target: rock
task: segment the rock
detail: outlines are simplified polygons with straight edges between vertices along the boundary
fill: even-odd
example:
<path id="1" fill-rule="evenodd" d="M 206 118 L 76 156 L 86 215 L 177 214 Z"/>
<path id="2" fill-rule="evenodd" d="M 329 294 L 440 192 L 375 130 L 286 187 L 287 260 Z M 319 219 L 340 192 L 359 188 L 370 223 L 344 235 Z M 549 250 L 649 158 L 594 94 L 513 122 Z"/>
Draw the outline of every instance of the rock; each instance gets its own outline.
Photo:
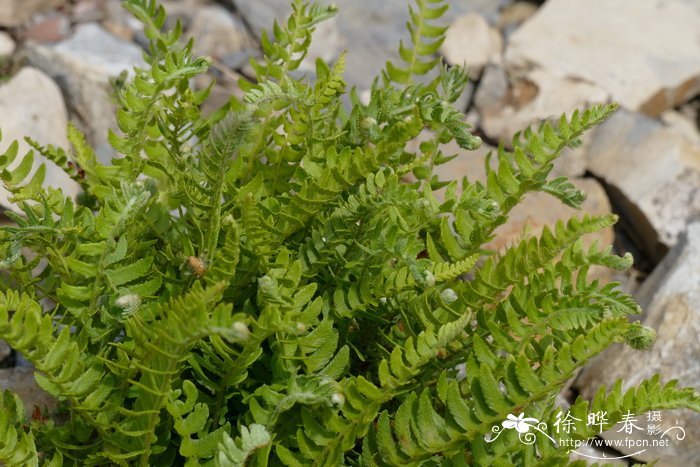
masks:
<path id="1" fill-rule="evenodd" d="M 102 7 L 103 19 L 102 26 L 113 35 L 127 41 L 132 41 L 137 33 L 141 33 L 143 28 L 142 24 L 129 12 L 123 6 L 121 0 L 106 0 Z M 169 3 L 162 2 L 166 8 L 169 18 L 177 16 L 177 11 L 171 11 Z M 178 5 L 184 2 L 177 2 Z"/>
<path id="2" fill-rule="evenodd" d="M 681 112 L 674 110 L 669 110 L 661 114 L 660 117 L 661 121 L 667 126 L 675 130 L 695 145 L 700 147 L 700 132 L 696 123 L 691 117 Z"/>
<path id="3" fill-rule="evenodd" d="M 71 16 L 72 20 L 77 23 L 82 23 L 98 21 L 102 20 L 104 16 L 104 8 L 105 0 L 79 0 L 72 6 Z"/>
<path id="4" fill-rule="evenodd" d="M 409 18 L 406 2 L 378 2 L 374 0 L 334 0 L 339 9 L 337 24 L 337 31 L 340 36 L 339 43 L 353 44 L 347 58 L 346 79 L 350 85 L 355 85 L 360 89 L 369 89 L 375 76 L 381 72 L 388 58 L 398 63 L 398 48 L 399 40 L 410 41 L 405 25 Z M 290 11 L 289 0 L 230 0 L 259 38 L 263 30 L 271 31 L 273 19 L 284 21 Z M 451 2 L 449 11 L 438 23 L 449 24 L 457 17 L 472 12 L 479 13 L 492 23 L 496 21 L 500 9 L 511 0 L 463 0 L 458 2 Z M 316 57 L 310 56 L 311 64 Z M 322 3 L 332 3 L 326 0 Z M 320 40 L 320 34 L 315 34 Z"/>
<path id="5" fill-rule="evenodd" d="M 66 127 L 68 122 L 66 108 L 59 88 L 50 78 L 37 69 L 27 67 L 22 69 L 6 83 L 0 85 L 0 128 L 2 132 L 2 140 L 0 144 L 0 153 L 4 152 L 14 139 L 19 141 L 19 154 L 24 154 L 31 148 L 23 141 L 24 136 L 28 136 L 44 145 L 49 144 L 67 147 Z M 54 164 L 35 154 L 34 171 L 42 161 L 46 164 L 45 185 L 60 187 L 65 195 L 74 197 L 81 189 L 73 180 Z M 0 205 L 16 210 L 8 201 L 9 193 L 0 185 Z"/>
<path id="6" fill-rule="evenodd" d="M 535 14 L 538 8 L 538 6 L 528 1 L 516 1 L 504 8 L 500 15 L 496 26 L 501 29 L 507 38 L 515 28 Z"/>
<path id="7" fill-rule="evenodd" d="M 697 38 L 697 30 L 700 23 L 700 12 L 682 1 L 639 2 L 635 0 L 592 0 L 584 2 L 576 0 L 548 0 L 534 16 L 510 36 L 505 60 L 513 66 L 524 70 L 538 65 L 559 76 L 577 78 L 596 85 L 611 94 L 612 98 L 626 108 L 640 111 L 654 116 L 689 99 L 700 91 L 700 42 Z"/>
<path id="8" fill-rule="evenodd" d="M 46 42 L 57 42 L 64 39 L 70 31 L 70 23 L 68 18 L 64 15 L 56 13 L 39 18 L 22 31 L 21 35 L 22 39 L 29 41 Z"/>
<path id="9" fill-rule="evenodd" d="M 252 39 L 248 34 L 243 23 L 232 15 L 224 8 L 218 5 L 205 5 L 194 10 L 190 26 L 185 37 L 195 37 L 194 52 L 198 55 L 206 55 L 218 59 L 227 54 L 231 54 L 252 47 L 254 44 Z"/>
<path id="10" fill-rule="evenodd" d="M 42 409 L 45 407 L 51 410 L 56 408 L 58 404 L 56 399 L 39 387 L 34 378 L 34 369 L 25 367 L 8 368 L 0 369 L 0 389 L 7 389 L 19 395 L 23 402 L 27 413 L 31 414 L 34 407 L 37 406 Z"/>
<path id="11" fill-rule="evenodd" d="M 247 48 L 237 52 L 226 54 L 221 57 L 221 62 L 225 65 L 232 70 L 241 70 L 248 65 L 251 57 L 259 56 L 259 52 L 258 49 L 252 48 Z"/>
<path id="12" fill-rule="evenodd" d="M 5 340 L 0 340 L 0 367 L 6 367 L 5 362 L 10 356 L 12 352 L 12 350 Z"/>
<path id="13" fill-rule="evenodd" d="M 503 44 L 503 40 L 498 30 L 490 26 L 486 20 L 479 14 L 472 13 L 457 18 L 449 27 L 446 34 L 445 40 L 440 49 L 440 53 L 449 65 L 466 65 L 472 79 L 477 78 L 487 63 L 500 63 Z"/>
<path id="14" fill-rule="evenodd" d="M 11 56 L 15 52 L 16 45 L 14 41 L 10 35 L 3 31 L 0 31 L 0 60 L 4 59 Z"/>
<path id="15" fill-rule="evenodd" d="M 700 213 L 700 146 L 693 144 L 672 128 L 666 127 L 657 121 L 641 115 L 620 110 L 593 132 L 588 154 L 588 169 L 609 187 L 613 203 L 629 228 L 629 234 L 654 262 L 658 262 L 670 247 L 676 243 L 679 234 L 684 231 L 689 220 Z"/>
<path id="16" fill-rule="evenodd" d="M 36 14 L 49 9 L 57 7 L 67 1 L 65 0 L 2 0 L 0 3 L 0 26 L 7 27 L 15 27 L 24 23 Z"/>
<path id="17" fill-rule="evenodd" d="M 111 89 L 109 81 L 125 70 L 131 71 L 134 66 L 144 66 L 140 48 L 109 33 L 96 23 L 79 25 L 72 37 L 55 45 L 29 44 L 28 49 L 28 57 L 31 63 L 43 70 L 60 83 L 68 99 L 69 108 L 74 112 L 87 130 L 87 135 L 91 143 L 95 145 L 98 154 L 105 163 L 112 151 L 107 142 L 107 132 L 109 128 L 116 128 L 115 117 L 115 106 L 110 95 Z"/>
<path id="18" fill-rule="evenodd" d="M 623 390 L 636 386 L 642 381 L 659 372 L 663 382 L 673 379 L 679 379 L 679 387 L 700 387 L 700 283 L 700 222 L 694 222 L 688 226 L 687 231 L 643 285 L 641 290 L 647 289 L 640 301 L 645 311 L 643 318 L 645 324 L 655 329 L 657 333 L 657 342 L 649 351 L 640 352 L 618 343 L 598 356 L 581 374 L 575 384 L 583 396 L 590 399 L 602 385 L 611 386 L 616 379 L 623 378 Z M 675 425 L 685 429 L 685 439 L 677 440 L 675 436 L 677 430 L 666 435 L 671 445 L 666 447 L 652 447 L 651 443 L 635 458 L 644 461 L 660 459 L 659 465 L 670 466 L 681 466 L 696 465 L 700 455 L 700 414 L 685 410 L 661 412 L 661 419 L 658 423 L 663 431 Z M 606 439 L 615 439 L 622 435 L 630 439 L 658 439 L 659 435 L 649 437 L 644 431 L 636 431 L 632 434 L 621 433 L 611 430 L 603 434 Z M 647 421 L 643 414 L 637 414 L 642 427 L 646 427 Z M 629 454 L 641 449 L 633 446 L 632 450 L 618 447 L 623 452 Z"/>

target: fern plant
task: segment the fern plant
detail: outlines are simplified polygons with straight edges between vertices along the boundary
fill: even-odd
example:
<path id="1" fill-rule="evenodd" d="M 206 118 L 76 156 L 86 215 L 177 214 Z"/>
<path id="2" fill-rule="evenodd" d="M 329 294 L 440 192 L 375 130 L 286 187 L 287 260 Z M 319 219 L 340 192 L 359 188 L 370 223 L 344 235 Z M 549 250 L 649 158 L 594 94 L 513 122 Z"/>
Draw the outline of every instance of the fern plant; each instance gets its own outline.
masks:
<path id="1" fill-rule="evenodd" d="M 317 60 L 315 81 L 291 76 L 308 50 L 314 25 L 336 13 L 333 7 L 294 1 L 290 18 L 262 38 L 264 60 L 253 63 L 257 80 L 240 82 L 246 94 L 206 117 L 199 110 L 208 93 L 190 90 L 191 77 L 206 71 L 210 60 L 192 55 L 192 43 L 179 43 L 180 26 L 164 32 L 165 12 L 154 0 L 127 0 L 124 6 L 143 22 L 150 45 L 146 65 L 119 91 L 118 133 L 109 134 L 111 143 L 122 156 L 102 165 L 77 129 L 69 127 L 70 149 L 30 145 L 69 173 L 84 189 L 78 201 L 65 197 L 59 189 L 43 188 L 44 167 L 32 174 L 33 153 L 20 156 L 16 142 L 0 157 L 0 175 L 22 214 L 8 213 L 16 225 L 0 229 L 3 291 L 0 295 L 0 335 L 34 364 L 36 381 L 59 401 L 61 412 L 26 418 L 27 409 L 8 391 L 0 398 L 0 460 L 6 465 L 286 465 L 290 466 L 485 465 L 566 465 L 568 450 L 549 443 L 521 444 L 514 431 L 494 436 L 502 421 L 519 414 L 551 422 L 558 411 L 553 399 L 576 370 L 615 341 L 646 349 L 653 340 L 652 331 L 627 320 L 639 307 L 614 286 L 587 280 L 587 271 L 593 264 L 624 270 L 633 262 L 597 245 L 584 249 L 580 237 L 615 223 L 614 216 L 574 218 L 497 254 L 484 248 L 528 191 L 544 191 L 577 208 L 584 198 L 566 179 L 548 179 L 553 161 L 585 131 L 609 117 L 615 106 L 598 106 L 515 136 L 512 151 L 500 148 L 486 167 L 487 183 L 444 182 L 432 175 L 431 168 L 454 157 L 441 153 L 440 144 L 454 140 L 466 150 L 481 144 L 452 105 L 468 80 L 464 69 L 443 67 L 432 58 L 446 31 L 435 23 L 448 7 L 440 0 L 416 0 L 409 23 L 412 45 L 400 44 L 401 64 L 388 63 L 366 106 L 350 91 L 351 109 L 344 108 L 343 56 L 332 66 Z M 676 408 L 700 409 L 699 393 L 653 379 L 623 394 L 619 384 L 590 402 L 578 399 L 569 410 L 579 415 L 593 408 L 607 411 L 606 427 L 612 427 L 626 412 Z M 427 127 L 435 135 L 412 154 L 406 144 Z M 585 440 L 598 432 L 579 422 L 577 436 Z M 438 77 L 420 85 L 413 80 L 433 69 Z M 432 192 L 445 187 L 444 202 Z"/>

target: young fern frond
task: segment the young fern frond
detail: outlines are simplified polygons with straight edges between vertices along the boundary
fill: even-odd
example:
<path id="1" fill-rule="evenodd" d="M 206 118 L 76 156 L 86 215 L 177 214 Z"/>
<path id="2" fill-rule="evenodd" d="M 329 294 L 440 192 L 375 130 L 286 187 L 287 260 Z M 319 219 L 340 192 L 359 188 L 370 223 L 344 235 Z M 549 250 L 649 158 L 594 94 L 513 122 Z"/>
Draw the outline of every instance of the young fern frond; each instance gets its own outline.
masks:
<path id="1" fill-rule="evenodd" d="M 433 57 L 444 42 L 446 27 L 433 24 L 433 21 L 439 20 L 448 9 L 448 5 L 442 0 L 416 0 L 416 9 L 409 5 L 410 21 L 406 24 L 411 37 L 412 48 L 407 47 L 402 41 L 399 46 L 399 54 L 405 66 L 396 65 L 389 60 L 386 64 L 386 69 L 383 74 L 384 80 L 387 86 L 392 82 L 405 85 L 410 84 L 415 76 L 422 76 L 434 69 L 439 60 Z"/>
<path id="2" fill-rule="evenodd" d="M 264 30 L 262 34 L 261 44 L 264 55 L 264 63 L 257 63 L 252 57 L 250 62 L 256 73 L 257 81 L 261 82 L 269 78 L 280 81 L 287 77 L 289 72 L 297 69 L 306 55 L 311 42 L 311 37 L 316 25 L 325 20 L 332 18 L 337 12 L 337 8 L 332 5 L 322 5 L 318 3 L 307 4 L 300 0 L 294 0 L 292 4 L 292 13 L 286 23 L 281 25 L 275 21 L 273 27 L 273 38 Z"/>

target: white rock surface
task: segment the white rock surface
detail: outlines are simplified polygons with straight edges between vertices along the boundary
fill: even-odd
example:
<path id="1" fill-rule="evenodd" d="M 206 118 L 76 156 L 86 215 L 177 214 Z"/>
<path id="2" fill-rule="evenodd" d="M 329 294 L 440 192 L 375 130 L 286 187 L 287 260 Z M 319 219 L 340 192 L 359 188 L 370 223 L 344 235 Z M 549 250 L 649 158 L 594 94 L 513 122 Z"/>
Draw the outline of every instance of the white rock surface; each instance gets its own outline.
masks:
<path id="1" fill-rule="evenodd" d="M 667 109 L 685 101 L 700 91 L 700 41 L 698 34 L 700 11 L 686 2 L 677 0 L 656 1 L 622 0 L 548 0 L 534 16 L 510 36 L 505 60 L 515 67 L 529 68 L 536 64 L 559 76 L 578 78 L 595 84 L 610 93 L 613 99 L 628 109 L 642 111 L 650 115 L 657 115 Z"/>
<path id="2" fill-rule="evenodd" d="M 14 27 L 22 24 L 36 14 L 40 12 L 63 4 L 67 0 L 0 0 L 0 26 L 7 27 Z"/>
<path id="3" fill-rule="evenodd" d="M 10 56 L 14 53 L 16 46 L 15 42 L 10 35 L 3 31 L 0 31 L 0 59 L 6 58 Z"/>
<path id="4" fill-rule="evenodd" d="M 219 60 L 227 54 L 232 54 L 253 46 L 254 42 L 247 32 L 243 23 L 235 18 L 224 8 L 218 5 L 200 6 L 193 11 L 192 23 L 185 36 L 195 38 L 194 50 L 195 54 L 210 56 Z"/>
<path id="5" fill-rule="evenodd" d="M 687 139 L 697 146 L 700 146 L 700 132 L 697 123 L 687 115 L 675 110 L 669 110 L 660 115 L 661 121 L 667 126 L 672 128 L 682 134 Z"/>
<path id="6" fill-rule="evenodd" d="M 618 343 L 595 359 L 581 374 L 575 385 L 584 397 L 591 398 L 603 383 L 609 387 L 619 378 L 623 378 L 623 390 L 635 386 L 656 373 L 660 373 L 663 382 L 678 378 L 680 387 L 700 388 L 700 283 L 700 222 L 694 222 L 688 226 L 687 232 L 647 280 L 640 291 L 645 291 L 638 299 L 645 310 L 644 323 L 657 331 L 657 342 L 648 352 L 639 352 Z M 660 459 L 658 465 L 669 466 L 685 466 L 696 465 L 700 455 L 700 414 L 686 410 L 662 412 L 661 422 L 662 430 L 678 425 L 686 431 L 685 439 L 678 440 L 669 432 L 670 447 L 647 447 L 645 452 L 635 458 L 645 461 Z M 636 431 L 632 434 L 619 433 L 612 430 L 603 434 L 607 438 L 623 436 L 632 439 L 642 439 L 646 437 L 645 431 Z M 642 413 L 639 421 L 645 428 L 647 420 Z M 619 448 L 626 453 L 637 452 L 640 447 L 632 447 L 632 451 Z"/>
<path id="7" fill-rule="evenodd" d="M 456 19 L 448 28 L 444 42 L 439 51 L 449 65 L 466 65 L 472 79 L 477 78 L 486 64 L 491 63 L 500 63 L 503 46 L 503 40 L 499 31 L 495 28 L 491 27 L 483 16 L 475 13 L 470 13 Z"/>
<path id="8" fill-rule="evenodd" d="M 482 92 L 481 86 L 477 92 L 476 103 L 482 115 L 481 125 L 484 132 L 490 137 L 497 140 L 509 140 L 515 132 L 520 131 L 528 126 L 549 119 L 558 119 L 562 114 L 594 104 L 606 102 L 609 98 L 606 92 L 595 86 L 585 82 L 562 78 L 543 69 L 538 68 L 528 72 L 523 76 L 512 78 L 505 94 L 493 100 L 503 90 L 502 75 L 498 76 L 497 71 L 483 77 L 487 81 L 496 80 L 496 85 L 486 84 Z M 490 96 L 483 96 L 487 92 Z"/>
<path id="9" fill-rule="evenodd" d="M 680 233 L 684 231 L 689 221 L 700 214 L 700 146 L 693 144 L 679 132 L 647 117 L 620 110 L 594 132 L 588 152 L 588 164 L 591 172 L 606 182 L 612 189 L 613 202 L 634 227 L 632 234 L 636 234 L 636 240 L 653 260 L 659 260 L 667 248 L 675 244 Z"/>
<path id="10" fill-rule="evenodd" d="M 135 45 L 114 36 L 95 23 L 79 25 L 72 37 L 55 45 L 29 44 L 28 49 L 28 56 L 31 63 L 44 71 L 60 83 L 67 97 L 69 107 L 89 130 L 88 137 L 95 146 L 101 158 L 106 159 L 111 152 L 107 140 L 107 129 L 116 128 L 115 117 L 115 107 L 110 96 L 111 90 L 109 80 L 125 70 L 131 71 L 134 66 L 144 66 L 141 49 Z"/>
<path id="11" fill-rule="evenodd" d="M 14 139 L 19 141 L 19 154 L 23 155 L 31 148 L 23 141 L 24 136 L 28 136 L 44 145 L 49 144 L 65 147 L 69 146 L 66 137 L 67 114 L 64 102 L 59 88 L 50 78 L 37 69 L 27 67 L 22 69 L 6 83 L 0 85 L 0 128 L 2 132 L 2 141 L 0 141 L 0 153 L 4 152 Z M 45 185 L 60 187 L 67 196 L 75 196 L 80 190 L 79 186 L 67 175 L 51 162 L 46 160 L 41 156 L 35 155 L 34 170 L 44 161 L 46 165 Z M 17 209 L 8 202 L 9 193 L 0 185 L 0 205 L 13 209 Z"/>

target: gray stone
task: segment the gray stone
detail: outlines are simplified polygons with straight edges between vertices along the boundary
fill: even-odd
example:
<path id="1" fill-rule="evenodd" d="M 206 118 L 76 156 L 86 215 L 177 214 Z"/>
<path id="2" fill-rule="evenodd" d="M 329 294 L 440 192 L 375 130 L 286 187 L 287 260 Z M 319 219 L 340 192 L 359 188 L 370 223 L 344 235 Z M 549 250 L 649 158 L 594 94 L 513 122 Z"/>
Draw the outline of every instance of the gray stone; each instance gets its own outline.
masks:
<path id="1" fill-rule="evenodd" d="M 484 66 L 490 63 L 500 64 L 503 45 L 503 40 L 499 31 L 495 28 L 489 25 L 485 18 L 479 14 L 471 13 L 456 19 L 448 28 L 444 42 L 440 49 L 440 53 L 449 65 L 462 65 L 466 66 L 472 79 L 478 78 Z"/>
<path id="2" fill-rule="evenodd" d="M 641 381 L 659 373 L 664 381 L 678 378 L 680 387 L 700 387 L 700 273 L 700 222 L 690 224 L 678 243 L 642 286 L 638 298 L 645 311 L 643 322 L 657 331 L 657 342 L 648 352 L 639 352 L 618 343 L 595 359 L 581 374 L 575 384 L 583 396 L 590 399 L 602 385 L 611 386 L 616 379 L 623 378 L 623 390 L 637 386 Z M 656 422 L 664 430 L 676 425 L 685 430 L 685 439 L 679 441 L 675 436 L 679 431 L 675 430 L 666 436 L 670 443 L 669 447 L 646 447 L 643 453 L 634 457 L 647 462 L 659 458 L 659 465 L 670 466 L 681 466 L 696 465 L 700 455 L 700 414 L 685 410 L 662 412 L 660 422 Z M 607 439 L 658 439 L 660 435 L 650 436 L 640 430 L 630 434 L 610 430 L 602 435 Z M 647 420 L 643 414 L 636 414 L 642 427 L 646 428 Z M 639 451 L 639 447 L 626 448 L 620 447 L 621 452 L 629 453 Z"/>
<path id="3" fill-rule="evenodd" d="M 109 33 L 96 23 L 88 23 L 79 26 L 72 37 L 55 45 L 29 44 L 28 49 L 28 57 L 31 63 L 43 70 L 59 82 L 67 97 L 69 107 L 76 115 L 88 131 L 87 137 L 96 147 L 98 153 L 104 161 L 112 152 L 107 142 L 107 132 L 109 128 L 116 128 L 115 116 L 115 107 L 111 95 L 110 78 L 116 77 L 124 70 L 131 71 L 134 66 L 144 66 L 140 48 Z"/>
<path id="4" fill-rule="evenodd" d="M 667 126 L 674 129 L 695 145 L 700 146 L 700 133 L 696 121 L 691 117 L 679 111 L 673 110 L 669 110 L 660 115 L 661 121 Z"/>
<path id="5" fill-rule="evenodd" d="M 13 27 L 21 25 L 28 20 L 34 15 L 48 9 L 56 7 L 66 2 L 66 0 L 2 0 L 0 3 L 0 26 L 9 27 Z"/>
<path id="6" fill-rule="evenodd" d="M 253 40 L 248 34 L 243 23 L 232 15 L 224 7 L 217 5 L 206 5 L 193 10 L 191 24 L 186 33 L 186 37 L 195 37 L 194 54 L 209 56 L 220 60 L 224 55 L 235 53 L 254 46 Z"/>
<path id="7" fill-rule="evenodd" d="M 13 54 L 15 50 L 16 46 L 14 41 L 10 35 L 3 31 L 0 31 L 0 60 L 5 59 Z"/>
<path id="8" fill-rule="evenodd" d="M 37 69 L 27 67 L 22 69 L 6 83 L 0 85 L 0 128 L 2 132 L 2 140 L 0 144 L 0 153 L 4 152 L 14 139 L 19 141 L 19 154 L 24 155 L 30 148 L 22 138 L 28 136 L 44 145 L 51 144 L 66 148 L 68 144 L 66 136 L 67 114 L 64 102 L 59 88 L 50 78 Z M 66 174 L 54 164 L 41 156 L 35 155 L 34 170 L 43 162 L 46 166 L 45 184 L 62 189 L 65 195 L 74 197 L 80 190 L 79 186 Z M 16 210 L 18 209 L 8 202 L 9 193 L 0 185 L 0 205 Z"/>
<path id="9" fill-rule="evenodd" d="M 405 24 L 409 19 L 407 2 L 390 1 L 380 2 L 373 0 L 337 0 L 333 2 L 325 0 L 321 3 L 335 3 L 339 8 L 337 27 L 341 43 L 352 44 L 347 57 L 346 80 L 360 89 L 370 88 L 373 79 L 381 72 L 387 59 L 398 61 L 398 40 L 410 41 Z M 286 0 L 229 0 L 242 15 L 258 37 L 263 30 L 271 30 L 273 18 L 284 22 L 290 11 L 290 2 Z M 500 8 L 509 3 L 510 0 L 463 0 L 459 2 L 451 2 L 449 12 L 440 20 L 440 24 L 448 24 L 456 18 L 467 13 L 474 12 L 484 15 L 492 24 L 496 22 Z"/>
<path id="10" fill-rule="evenodd" d="M 120 0 L 105 0 L 103 7 L 103 15 L 102 26 L 112 34 L 124 40 L 129 41 L 134 40 L 137 34 L 142 34 L 142 25 L 133 15 L 124 8 Z M 177 12 L 173 11 L 168 2 L 162 2 L 166 9 L 169 18 L 177 16 Z M 178 4 L 183 2 L 177 2 Z"/>
<path id="11" fill-rule="evenodd" d="M 657 121 L 641 115 L 621 110 L 594 131 L 588 153 L 588 169 L 608 185 L 614 203 L 625 221 L 631 226 L 630 233 L 653 261 L 659 261 L 669 247 L 675 244 L 680 233 L 684 231 L 689 220 L 700 214 L 700 146 L 695 145 L 674 129 L 663 125 Z"/>
<path id="12" fill-rule="evenodd" d="M 579 0 L 548 0 L 534 16 L 510 36 L 505 60 L 512 66 L 525 69 L 538 66 L 562 77 L 571 77 L 588 81 L 609 92 L 613 99 L 628 109 L 641 111 L 654 116 L 689 99 L 700 91 L 700 42 L 697 35 L 700 13 L 683 1 L 591 0 L 583 2 Z"/>
<path id="13" fill-rule="evenodd" d="M 2 340 L 0 340 L 0 367 L 5 366 L 5 361 L 11 354 L 12 350 L 10 346 L 8 345 L 6 341 Z"/>
<path id="14" fill-rule="evenodd" d="M 522 1 L 518 0 L 505 7 L 499 16 L 497 25 L 503 32 L 506 37 L 507 37 L 522 23 L 534 15 L 538 8 L 538 6 L 528 1 Z"/>
<path id="15" fill-rule="evenodd" d="M 34 407 L 37 406 L 42 409 L 45 407 L 50 410 L 55 409 L 58 405 L 56 399 L 39 387 L 34 378 L 34 369 L 25 367 L 15 367 L 11 368 L 0 369 L 0 389 L 7 389 L 19 395 L 23 402 L 27 413 L 31 414 Z"/>

